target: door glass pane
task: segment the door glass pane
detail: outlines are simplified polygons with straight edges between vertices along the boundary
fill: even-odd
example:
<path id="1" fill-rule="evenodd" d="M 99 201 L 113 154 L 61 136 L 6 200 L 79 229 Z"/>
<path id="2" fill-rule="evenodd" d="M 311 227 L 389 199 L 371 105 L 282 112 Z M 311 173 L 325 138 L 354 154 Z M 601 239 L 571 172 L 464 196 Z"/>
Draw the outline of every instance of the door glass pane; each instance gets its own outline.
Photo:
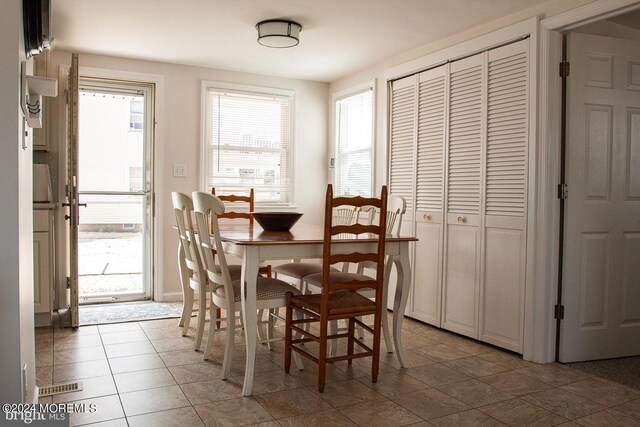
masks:
<path id="1" fill-rule="evenodd" d="M 147 229 L 148 198 L 144 191 L 148 187 L 146 182 L 147 174 L 145 164 L 145 97 L 140 95 L 122 94 L 109 90 L 102 92 L 93 89 L 81 90 L 79 100 L 79 183 L 80 203 L 88 205 L 80 208 L 78 256 L 80 302 L 86 302 L 99 297 L 112 297 L 122 299 L 146 296 L 146 276 L 148 261 Z"/>
<path id="2" fill-rule="evenodd" d="M 87 207 L 80 207 L 79 244 L 79 287 L 81 300 L 94 297 L 119 295 L 123 297 L 137 295 L 144 292 L 143 274 L 144 268 L 144 225 L 142 221 L 145 209 L 145 195 L 102 195 L 80 194 L 80 203 L 86 203 Z"/>

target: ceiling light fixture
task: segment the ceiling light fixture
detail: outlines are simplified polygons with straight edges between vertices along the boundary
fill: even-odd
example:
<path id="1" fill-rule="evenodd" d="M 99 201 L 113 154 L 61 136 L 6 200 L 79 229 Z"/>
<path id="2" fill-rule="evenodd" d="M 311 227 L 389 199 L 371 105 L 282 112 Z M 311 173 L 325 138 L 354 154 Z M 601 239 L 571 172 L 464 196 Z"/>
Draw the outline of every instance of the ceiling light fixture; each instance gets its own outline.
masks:
<path id="1" fill-rule="evenodd" d="M 255 25 L 258 32 L 258 43 L 264 46 L 274 48 L 288 48 L 298 45 L 299 41 L 299 34 L 303 27 L 298 23 L 293 21 L 280 19 L 263 20 Z"/>

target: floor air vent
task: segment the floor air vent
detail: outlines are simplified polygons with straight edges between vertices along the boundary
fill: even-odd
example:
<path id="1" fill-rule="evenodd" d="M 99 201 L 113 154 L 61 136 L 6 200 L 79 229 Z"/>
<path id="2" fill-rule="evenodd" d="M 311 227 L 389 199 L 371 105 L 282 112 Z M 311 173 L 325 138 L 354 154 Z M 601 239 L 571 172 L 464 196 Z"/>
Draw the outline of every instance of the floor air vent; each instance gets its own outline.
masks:
<path id="1" fill-rule="evenodd" d="M 77 391 L 81 391 L 83 388 L 82 382 L 72 382 L 74 383 L 69 383 L 50 386 L 42 387 L 39 390 L 39 396 L 40 398 L 49 396 Z"/>

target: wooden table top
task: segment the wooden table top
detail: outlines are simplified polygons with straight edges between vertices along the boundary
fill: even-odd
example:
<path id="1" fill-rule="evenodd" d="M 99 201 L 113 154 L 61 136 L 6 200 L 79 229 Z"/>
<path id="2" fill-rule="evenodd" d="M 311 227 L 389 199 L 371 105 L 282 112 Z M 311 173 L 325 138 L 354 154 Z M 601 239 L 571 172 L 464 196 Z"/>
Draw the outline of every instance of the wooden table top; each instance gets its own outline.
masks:
<path id="1" fill-rule="evenodd" d="M 296 244 L 321 244 L 323 241 L 323 226 L 302 223 L 298 223 L 288 232 L 276 232 L 264 231 L 259 225 L 255 224 L 252 227 L 245 224 L 220 224 L 220 236 L 222 241 L 242 245 L 273 245 Z M 343 236 L 334 236 L 333 241 L 337 243 L 370 242 L 377 240 L 370 233 L 364 233 L 366 234 L 356 235 L 351 234 Z M 417 241 L 416 237 L 393 235 L 387 235 L 385 239 L 389 242 L 398 242 Z"/>

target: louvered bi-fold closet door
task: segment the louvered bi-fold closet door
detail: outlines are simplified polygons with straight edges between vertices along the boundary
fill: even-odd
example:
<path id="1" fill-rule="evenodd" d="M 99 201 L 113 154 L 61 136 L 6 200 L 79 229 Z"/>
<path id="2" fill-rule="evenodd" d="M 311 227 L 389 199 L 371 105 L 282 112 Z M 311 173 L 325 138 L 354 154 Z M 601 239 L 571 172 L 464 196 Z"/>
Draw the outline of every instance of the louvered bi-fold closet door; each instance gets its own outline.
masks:
<path id="1" fill-rule="evenodd" d="M 526 222 L 527 163 L 529 95 L 528 86 L 528 39 L 488 51 L 487 83 L 488 87 L 485 196 L 484 243 L 484 268 L 481 286 L 481 315 L 479 338 L 484 341 L 521 353 L 523 343 Z"/>
<path id="2" fill-rule="evenodd" d="M 443 327 L 474 338 L 478 338 L 478 307 L 479 299 L 481 232 L 480 228 L 482 187 L 484 131 L 486 111 L 485 73 L 484 69 L 486 52 L 450 64 L 449 93 L 447 180 L 446 220 L 447 224 L 446 236 L 443 287 Z"/>
<path id="3" fill-rule="evenodd" d="M 415 234 L 418 239 L 415 248 L 413 299 L 412 317 L 441 327 L 440 309 L 442 270 L 442 244 L 443 234 L 444 172 L 447 100 L 447 76 L 448 64 L 418 74 L 418 100 L 416 166 Z"/>
<path id="4" fill-rule="evenodd" d="M 403 221 L 401 233 L 407 235 L 412 234 L 412 217 L 414 205 L 415 159 L 416 95 L 416 85 L 417 77 L 413 75 L 392 82 L 390 90 L 391 98 L 389 117 L 390 121 L 389 134 L 389 190 L 390 194 L 403 197 L 406 201 L 406 213 Z M 394 269 L 389 285 L 388 295 L 394 295 L 396 282 Z M 388 298 L 388 308 L 393 310 L 393 298 Z M 410 314 L 412 304 L 410 299 L 406 309 L 406 314 Z"/>
<path id="5" fill-rule="evenodd" d="M 390 114 L 390 155 L 389 186 L 390 194 L 398 195 L 405 198 L 407 205 L 407 212 L 413 212 L 414 171 L 415 131 L 416 75 L 392 82 Z"/>

